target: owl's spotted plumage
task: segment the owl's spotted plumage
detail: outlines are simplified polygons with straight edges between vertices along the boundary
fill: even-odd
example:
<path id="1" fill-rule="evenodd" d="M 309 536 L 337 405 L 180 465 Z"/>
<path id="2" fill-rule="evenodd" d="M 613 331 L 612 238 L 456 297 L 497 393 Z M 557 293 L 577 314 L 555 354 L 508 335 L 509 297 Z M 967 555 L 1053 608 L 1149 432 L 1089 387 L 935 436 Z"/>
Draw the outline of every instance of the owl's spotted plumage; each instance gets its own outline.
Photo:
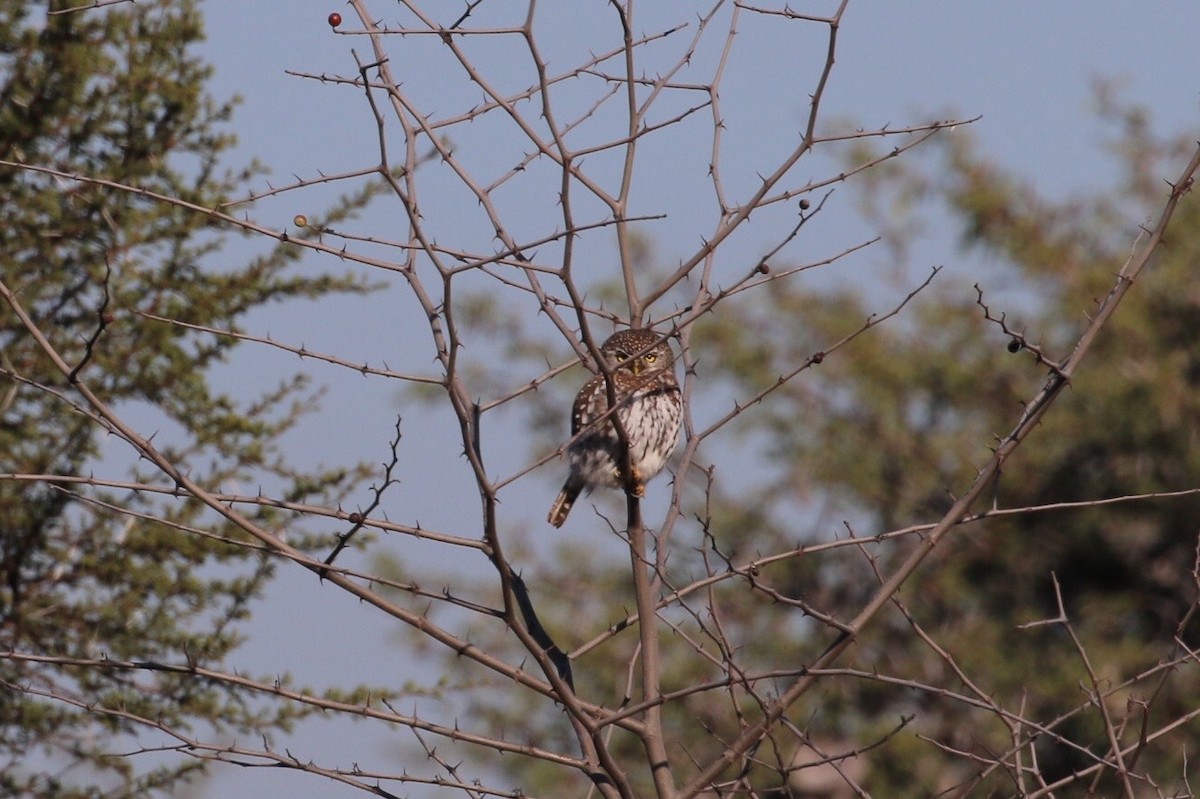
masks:
<path id="1" fill-rule="evenodd" d="M 674 354 L 669 344 L 657 333 L 643 328 L 618 331 L 601 345 L 601 353 L 611 368 L 619 419 L 628 439 L 630 458 L 636 493 L 640 496 L 645 482 L 662 470 L 676 446 L 681 418 L 681 393 L 673 368 Z M 567 449 L 570 473 L 549 514 L 548 521 L 555 527 L 561 527 L 579 495 L 598 487 L 622 488 L 620 465 L 620 438 L 607 413 L 609 406 L 605 377 L 600 373 L 587 382 L 577 395 L 572 409 L 571 430 L 574 439 Z"/>

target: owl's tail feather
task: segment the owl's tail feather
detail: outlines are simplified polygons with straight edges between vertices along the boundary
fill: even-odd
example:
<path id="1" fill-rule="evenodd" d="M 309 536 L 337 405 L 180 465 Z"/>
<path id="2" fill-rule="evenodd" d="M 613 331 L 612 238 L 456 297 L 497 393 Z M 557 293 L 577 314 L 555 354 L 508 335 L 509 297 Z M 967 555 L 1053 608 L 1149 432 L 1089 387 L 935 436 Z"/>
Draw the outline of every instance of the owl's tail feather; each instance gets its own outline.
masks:
<path id="1" fill-rule="evenodd" d="M 584 486 L 568 480 L 559 493 L 549 512 L 548 521 L 553 527 L 558 528 L 562 526 Z"/>

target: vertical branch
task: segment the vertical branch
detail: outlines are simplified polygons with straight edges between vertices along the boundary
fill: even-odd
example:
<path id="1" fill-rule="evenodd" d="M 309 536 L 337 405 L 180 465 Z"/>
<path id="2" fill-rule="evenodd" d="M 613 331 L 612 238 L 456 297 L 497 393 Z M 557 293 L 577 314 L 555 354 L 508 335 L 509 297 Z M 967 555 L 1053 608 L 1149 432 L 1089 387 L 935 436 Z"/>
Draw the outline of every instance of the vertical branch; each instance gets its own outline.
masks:
<path id="1" fill-rule="evenodd" d="M 627 494 L 627 517 L 632 576 L 634 583 L 641 655 L 640 681 L 643 701 L 647 706 L 644 716 L 644 729 L 641 736 L 659 799 L 674 799 L 676 791 L 666 750 L 661 711 L 661 662 L 654 585 L 659 581 L 650 579 L 653 566 L 648 556 L 647 536 L 641 513 L 640 499 L 632 494 Z"/>
<path id="2" fill-rule="evenodd" d="M 624 146 L 624 158 L 619 192 L 613 204 L 622 276 L 631 326 L 639 327 L 643 324 L 644 307 L 638 295 L 635 272 L 632 257 L 629 225 L 625 222 L 632 183 L 641 117 L 637 102 L 634 51 L 631 23 L 633 0 L 627 0 L 626 7 L 622 8 L 619 0 L 611 0 L 621 25 L 623 35 L 627 126 L 627 140 Z"/>

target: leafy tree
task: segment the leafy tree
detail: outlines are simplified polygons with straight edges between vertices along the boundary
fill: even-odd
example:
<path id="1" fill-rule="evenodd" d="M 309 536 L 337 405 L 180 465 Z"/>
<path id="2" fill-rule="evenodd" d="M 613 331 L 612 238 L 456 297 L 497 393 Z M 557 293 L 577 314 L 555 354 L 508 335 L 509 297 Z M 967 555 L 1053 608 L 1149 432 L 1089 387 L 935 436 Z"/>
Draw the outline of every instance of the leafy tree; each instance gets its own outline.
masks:
<path id="1" fill-rule="evenodd" d="M 117 408 L 154 408 L 163 446 L 182 470 L 200 479 L 276 486 L 287 499 L 336 499 L 357 475 L 355 470 L 297 471 L 279 456 L 278 439 L 311 406 L 312 390 L 297 376 L 247 403 L 213 387 L 207 369 L 225 358 L 236 339 L 199 333 L 204 328 L 235 328 L 238 318 L 267 303 L 366 289 L 359 280 L 329 275 L 296 278 L 288 270 L 298 251 L 283 244 L 245 266 L 211 268 L 224 240 L 211 216 L 184 207 L 215 209 L 245 188 L 258 169 L 226 171 L 233 103 L 218 101 L 204 91 L 211 70 L 194 53 L 204 33 L 196 3 L 169 1 L 126 5 L 102 14 L 48 14 L 43 2 L 6 2 L 0 10 L 0 182 L 4 222 L 0 229 L 0 280 L 73 368 L 68 376 L 58 370 L 7 302 L 0 313 L 0 470 L 8 478 L 0 481 L 0 648 L 30 657 L 0 662 L 0 792 L 7 796 L 171 795 L 201 762 L 184 760 L 139 773 L 133 761 L 111 756 L 111 737 L 144 729 L 139 717 L 186 730 L 260 731 L 289 725 L 300 713 L 255 705 L 238 689 L 167 672 L 136 676 L 114 670 L 72 667 L 61 659 L 170 660 L 217 667 L 241 640 L 240 625 L 275 568 L 271 560 L 233 544 L 246 538 L 198 503 L 97 481 L 91 477 L 105 443 L 104 426 L 71 393 L 76 378 Z M 146 471 L 125 453 L 108 450 L 107 460 L 129 461 L 131 486 Z M 179 200 L 172 207 L 111 185 L 124 184 Z M 82 182 L 17 167 L 32 163 L 90 179 Z M 287 514 L 264 507 L 255 517 L 261 524 L 281 524 Z M 358 197 L 333 210 L 331 219 L 343 218 L 366 198 Z M 121 711 L 94 713 L 93 702 Z M 206 537 L 183 532 L 203 524 Z M 298 530 L 293 543 L 308 546 Z"/>

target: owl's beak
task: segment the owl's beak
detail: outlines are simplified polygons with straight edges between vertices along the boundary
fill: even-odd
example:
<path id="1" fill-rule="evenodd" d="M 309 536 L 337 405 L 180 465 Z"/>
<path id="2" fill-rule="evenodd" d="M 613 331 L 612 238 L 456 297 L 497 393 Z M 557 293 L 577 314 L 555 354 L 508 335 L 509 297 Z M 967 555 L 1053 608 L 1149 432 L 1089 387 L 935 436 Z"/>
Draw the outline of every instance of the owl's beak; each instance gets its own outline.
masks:
<path id="1" fill-rule="evenodd" d="M 643 369 L 643 361 L 639 358 L 632 361 L 629 366 L 635 377 L 639 376 Z"/>

